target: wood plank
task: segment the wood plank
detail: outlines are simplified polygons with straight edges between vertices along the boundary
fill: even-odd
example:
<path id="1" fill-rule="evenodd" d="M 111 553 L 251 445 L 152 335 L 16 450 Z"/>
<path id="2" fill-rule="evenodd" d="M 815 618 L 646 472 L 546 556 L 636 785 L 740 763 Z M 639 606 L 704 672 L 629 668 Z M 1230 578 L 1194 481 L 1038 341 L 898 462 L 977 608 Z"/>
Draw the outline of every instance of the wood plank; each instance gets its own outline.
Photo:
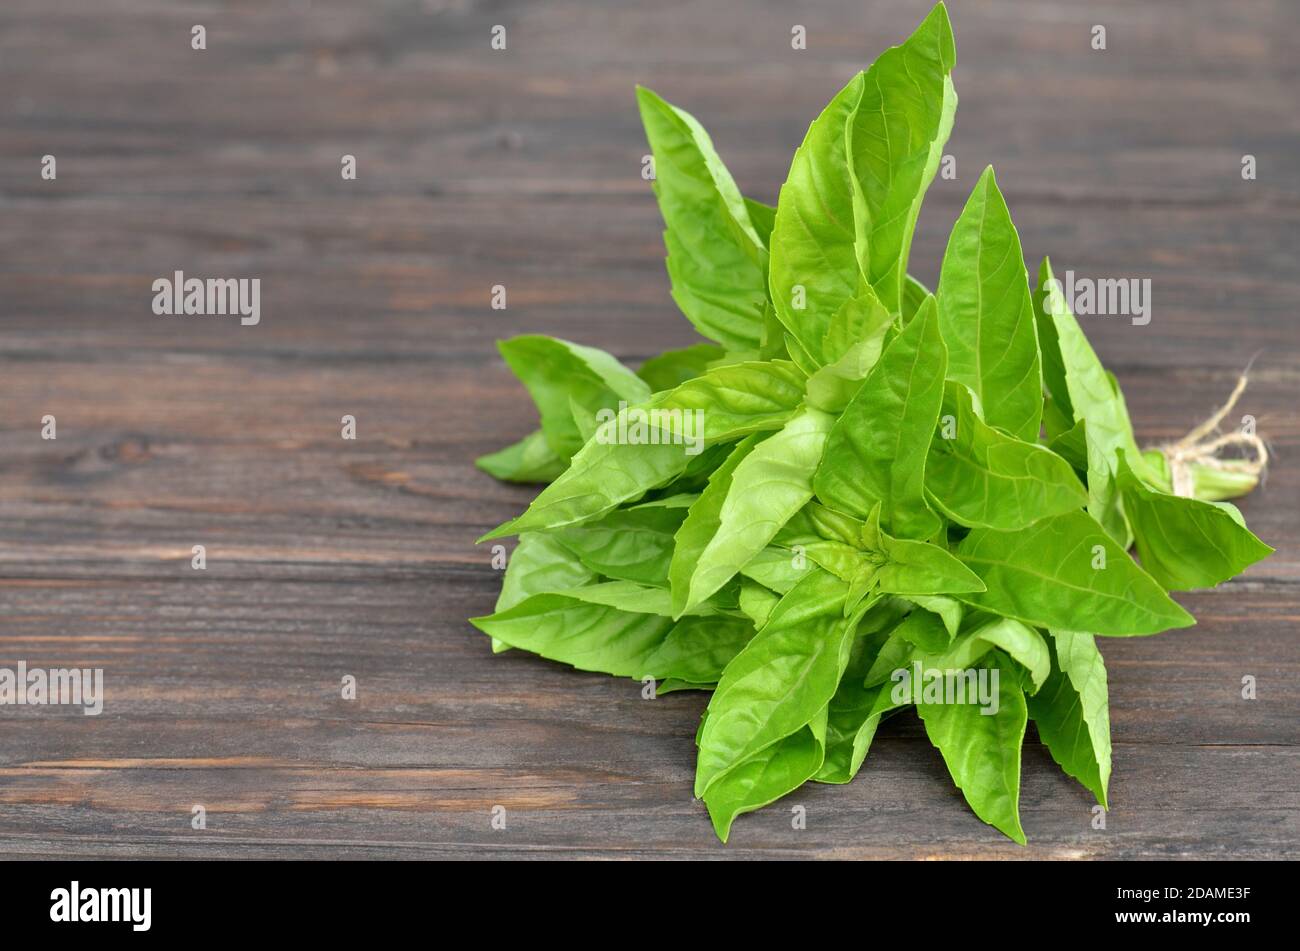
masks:
<path id="1" fill-rule="evenodd" d="M 809 120 L 856 69 L 919 22 L 929 1 L 748 4 L 733 0 L 596 7 L 575 0 L 358 4 L 336 0 L 191 9 L 152 0 L 67 4 L 11 0 L 0 14 L 0 464 L 0 665 L 104 667 L 105 713 L 7 706 L 0 714 L 0 854 L 6 857 L 359 858 L 397 857 L 1294 858 L 1300 851 L 1297 757 L 1300 498 L 1295 243 L 1300 217 L 1300 118 L 1293 105 L 1300 53 L 1300 7 L 1263 0 L 1105 5 L 1092 12 L 1061 1 L 953 6 L 959 50 L 955 181 L 936 181 L 919 226 L 912 269 L 933 283 L 949 229 L 984 164 L 995 163 L 1032 264 L 1043 254 L 1083 275 L 1151 278 L 1152 323 L 1086 318 L 1085 328 L 1122 383 L 1142 442 L 1173 440 L 1210 412 L 1258 354 L 1241 412 L 1255 415 L 1278 461 L 1242 511 L 1277 554 L 1216 591 L 1180 596 L 1200 625 L 1156 638 L 1106 639 L 1116 760 L 1107 830 L 1093 830 L 1090 798 L 1029 738 L 1020 807 L 1031 845 L 1020 849 L 973 817 L 911 714 L 886 723 L 859 778 L 847 787 L 812 786 L 739 822 L 724 848 L 690 794 L 701 693 L 641 700 L 639 683 L 581 673 L 515 652 L 495 656 L 465 618 L 490 611 L 500 580 L 475 538 L 525 505 L 531 490 L 495 483 L 471 461 L 532 429 L 536 414 L 495 353 L 493 340 L 519 332 L 551 333 L 605 348 L 631 363 L 694 338 L 668 296 L 658 215 L 639 166 L 645 147 L 631 90 L 650 84 L 703 120 L 746 193 L 772 202 Z M 180 268 L 190 275 L 261 277 L 263 323 L 153 316 L 151 282 Z M 193 20 L 207 19 L 209 50 L 188 48 Z M 489 28 L 507 25 L 509 51 L 488 50 Z M 338 178 L 341 154 L 358 155 L 358 181 Z M 508 285 L 510 309 L 490 311 L 489 288 Z M 1088 49 L 1092 23 L 1108 27 L 1108 50 Z M 809 50 L 788 48 L 793 23 L 808 27 Z M 340 439 L 341 415 L 358 417 L 358 440 Z M 207 545 L 207 570 L 189 568 L 191 545 Z M 45 153 L 58 156 L 58 180 L 39 179 Z M 1259 678 L 1259 700 L 1239 698 L 1244 675 Z M 189 828 L 193 804 L 208 808 L 208 830 Z M 39 438 L 44 414 L 58 417 L 58 440 Z M 356 702 L 338 695 L 345 673 L 359 679 Z M 1243 154 L 1258 157 L 1258 180 L 1240 178 Z M 791 829 L 791 805 L 808 808 L 807 829 Z M 507 829 L 489 827 L 492 806 L 507 807 Z"/>

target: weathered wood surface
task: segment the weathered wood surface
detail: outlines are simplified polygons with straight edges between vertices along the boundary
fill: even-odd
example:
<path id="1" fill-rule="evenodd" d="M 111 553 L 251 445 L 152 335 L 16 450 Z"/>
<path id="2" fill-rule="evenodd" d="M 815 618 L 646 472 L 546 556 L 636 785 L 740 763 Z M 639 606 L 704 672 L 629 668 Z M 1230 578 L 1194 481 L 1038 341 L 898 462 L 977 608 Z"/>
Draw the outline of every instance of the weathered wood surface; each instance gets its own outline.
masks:
<path id="1" fill-rule="evenodd" d="M 849 75 L 920 21 L 926 2 L 476 3 L 471 0 L 172 5 L 152 0 L 8 0 L 0 15 L 0 665 L 104 667 L 107 707 L 98 719 L 60 708 L 0 708 L 0 853 L 7 856 L 294 857 L 574 856 L 1067 857 L 1294 857 L 1300 849 L 1297 624 L 1300 619 L 1300 360 L 1295 253 L 1300 218 L 1299 7 L 1284 2 L 1107 4 L 953 3 L 958 42 L 957 180 L 934 183 L 913 254 L 914 272 L 933 280 L 949 226 L 983 165 L 995 162 L 1028 252 L 1085 275 L 1151 277 L 1155 311 L 1149 327 L 1094 319 L 1085 326 L 1124 384 L 1141 439 L 1173 438 L 1218 404 L 1249 357 L 1262 350 L 1244 403 L 1276 449 L 1270 480 L 1241 507 L 1277 555 L 1218 591 L 1179 598 L 1201 619 L 1198 628 L 1155 638 L 1106 641 L 1116 755 L 1107 830 L 1092 830 L 1089 800 L 1032 740 L 1026 747 L 1021 807 L 1030 846 L 1014 846 L 969 813 L 913 717 L 888 723 L 852 786 L 803 788 L 785 803 L 741 819 L 724 849 L 690 791 L 699 693 L 641 701 L 638 684 L 576 672 L 524 655 L 495 656 L 463 618 L 490 610 L 500 578 L 472 539 L 525 504 L 529 491 L 495 483 L 470 462 L 533 427 L 532 409 L 493 351 L 494 338 L 529 330 L 601 345 L 630 362 L 692 338 L 667 294 L 656 207 L 643 180 L 633 83 L 649 84 L 701 117 L 747 193 L 772 201 L 807 123 Z M 150 282 L 178 268 L 194 276 L 261 277 L 263 323 L 152 315 Z M 495 283 L 509 287 L 508 312 L 486 306 Z M 358 156 L 359 180 L 340 180 L 341 154 Z M 339 440 L 342 414 L 358 417 L 359 440 Z M 189 49 L 192 23 L 208 26 L 208 50 Z M 489 50 L 489 28 L 507 26 L 509 50 Z M 1093 23 L 1108 27 L 1108 50 L 1088 48 Z M 342 675 L 358 677 L 359 700 L 339 699 Z M 207 571 L 188 567 L 193 544 L 208 546 Z M 794 23 L 807 26 L 809 50 L 789 49 Z M 58 417 L 57 441 L 39 439 L 42 415 Z M 45 153 L 58 157 L 57 182 L 38 177 Z M 1239 699 L 1245 674 L 1259 678 L 1259 700 Z M 807 830 L 791 829 L 789 805 L 808 808 Z M 190 830 L 192 805 L 207 807 L 208 830 Z M 1241 178 L 1244 153 L 1258 157 L 1258 181 Z M 495 804 L 508 808 L 506 831 L 488 827 Z"/>

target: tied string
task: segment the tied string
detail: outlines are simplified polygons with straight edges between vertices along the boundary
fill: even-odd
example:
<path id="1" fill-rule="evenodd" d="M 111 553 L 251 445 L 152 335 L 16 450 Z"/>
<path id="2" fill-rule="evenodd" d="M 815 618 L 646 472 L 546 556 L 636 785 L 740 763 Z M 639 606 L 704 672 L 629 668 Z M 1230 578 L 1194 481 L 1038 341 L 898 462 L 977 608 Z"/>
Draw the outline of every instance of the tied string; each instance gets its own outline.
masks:
<path id="1" fill-rule="evenodd" d="M 1228 400 L 1211 416 L 1177 441 L 1155 447 L 1166 459 L 1171 479 L 1173 494 L 1182 497 L 1193 497 L 1195 493 L 1194 467 L 1200 466 L 1220 471 L 1240 473 L 1257 478 L 1264 472 L 1268 461 L 1268 450 L 1263 440 L 1254 432 L 1237 431 L 1226 435 L 1213 435 L 1218 426 L 1235 405 L 1247 386 L 1249 365 L 1239 378 Z M 1219 458 L 1219 452 L 1230 447 L 1252 451 L 1254 458 Z"/>

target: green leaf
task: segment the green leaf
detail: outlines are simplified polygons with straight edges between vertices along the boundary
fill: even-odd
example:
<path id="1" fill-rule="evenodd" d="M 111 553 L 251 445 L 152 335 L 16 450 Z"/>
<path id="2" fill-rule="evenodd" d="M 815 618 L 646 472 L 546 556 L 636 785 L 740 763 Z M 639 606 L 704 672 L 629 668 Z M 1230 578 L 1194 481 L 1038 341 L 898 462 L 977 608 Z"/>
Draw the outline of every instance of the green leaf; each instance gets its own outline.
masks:
<path id="1" fill-rule="evenodd" d="M 908 660 L 923 671 L 967 670 L 975 667 L 991 650 L 1000 649 L 1017 663 L 1015 673 L 1023 672 L 1021 687 L 1027 694 L 1037 693 L 1050 673 L 1050 654 L 1047 644 L 1037 630 L 1013 619 L 984 614 L 972 616 L 967 627 L 949 644 L 943 644 L 937 623 L 923 612 L 919 612 L 924 626 L 910 634 L 901 625 L 898 634 L 916 646 Z M 913 613 L 908 620 L 912 620 L 919 613 Z"/>
<path id="2" fill-rule="evenodd" d="M 572 407 L 575 403 L 593 414 L 601 408 L 616 407 L 620 400 L 635 404 L 650 398 L 650 389 L 643 381 L 607 352 L 562 340 L 538 335 L 524 335 L 498 342 L 498 348 L 507 364 L 528 390 L 539 410 L 542 430 L 549 445 L 561 459 L 567 459 L 582 446 L 584 441 L 573 417 Z"/>
<path id="3" fill-rule="evenodd" d="M 829 363 L 841 360 L 852 348 L 865 344 L 870 348 L 865 357 L 857 357 L 854 362 L 864 364 L 867 371 L 873 365 L 883 349 L 886 334 L 893 322 L 893 316 L 870 288 L 866 287 L 856 296 L 846 301 L 833 316 L 823 339 L 822 351 Z M 856 378 L 860 381 L 866 376 L 865 371 Z"/>
<path id="4" fill-rule="evenodd" d="M 650 585 L 664 585 L 673 554 L 674 533 L 679 529 L 686 514 L 685 509 L 665 507 L 617 509 L 597 521 L 564 529 L 554 534 L 556 540 L 590 569 L 604 576 Z"/>
<path id="5" fill-rule="evenodd" d="M 531 530 L 552 530 L 598 518 L 625 502 L 639 498 L 649 489 L 666 484 L 684 472 L 694 457 L 687 453 L 691 446 L 662 441 L 671 436 L 693 436 L 707 444 L 737 439 L 757 431 L 780 428 L 803 399 L 803 377 L 794 366 L 783 360 L 723 366 L 656 396 L 635 411 L 677 413 L 675 430 L 661 427 L 643 436 L 659 435 L 660 443 L 619 444 L 621 428 L 633 433 L 628 421 L 636 418 L 630 409 L 602 425 L 596 437 L 575 455 L 570 468 L 537 497 L 524 514 L 481 537 L 480 541 Z M 685 432 L 685 423 L 697 409 L 703 421 L 703 432 Z"/>
<path id="6" fill-rule="evenodd" d="M 862 296 L 847 302 L 836 315 L 827 333 L 823 349 L 829 362 L 810 376 L 807 388 L 808 404 L 824 411 L 838 414 L 849 403 L 881 356 L 889 332 L 893 327 L 893 318 L 868 288 Z"/>
<path id="7" fill-rule="evenodd" d="M 816 774 L 823 761 L 826 714 L 824 709 L 811 723 L 754 754 L 714 781 L 703 797 L 718 837 L 723 843 L 727 842 L 732 824 L 738 815 L 758 809 L 791 792 Z"/>
<path id="8" fill-rule="evenodd" d="M 775 220 L 776 207 L 745 196 L 744 202 L 754 229 L 764 248 L 768 248 Z"/>
<path id="9" fill-rule="evenodd" d="M 767 623 L 772 611 L 779 602 L 780 595 L 764 586 L 747 578 L 742 581 L 739 597 L 739 608 L 754 624 L 756 628 L 761 628 Z"/>
<path id="10" fill-rule="evenodd" d="M 1139 455 L 1122 396 L 1097 357 L 1078 323 L 1067 307 L 1048 260 L 1044 259 L 1040 272 L 1040 283 L 1037 298 L 1043 315 L 1040 324 L 1050 317 L 1055 328 L 1066 388 L 1074 419 L 1085 421 L 1089 499 L 1088 512 L 1125 548 L 1130 538 L 1115 483 L 1115 450 L 1125 450 L 1132 459 Z"/>
<path id="11" fill-rule="evenodd" d="M 1053 313 L 1053 303 L 1050 298 L 1050 284 L 1053 279 L 1049 260 L 1045 258 L 1040 266 L 1039 281 L 1033 296 L 1034 316 L 1038 335 L 1044 390 L 1048 398 L 1044 410 L 1044 421 L 1049 439 L 1054 439 L 1077 422 L 1066 378 L 1066 369 Z"/>
<path id="12" fill-rule="evenodd" d="M 907 596 L 974 593 L 980 591 L 985 583 L 960 560 L 937 545 L 906 539 L 887 539 L 884 547 L 889 560 L 878 568 L 877 580 L 882 593 Z"/>
<path id="13" fill-rule="evenodd" d="M 998 708 L 996 714 L 986 715 L 980 706 L 970 703 L 918 703 L 917 707 L 930 740 L 940 751 L 953 779 L 978 817 L 1023 846 L 1026 841 L 1018 813 L 1021 747 L 1027 722 L 1025 698 L 1014 678 L 998 676 Z"/>
<path id="14" fill-rule="evenodd" d="M 788 519 L 801 509 L 812 497 L 812 476 L 817 468 L 834 417 L 806 407 L 781 430 L 760 443 L 738 462 L 718 514 L 718 529 L 699 557 L 689 584 L 688 606 L 702 602 L 733 577 L 756 555 L 764 549 Z"/>
<path id="15" fill-rule="evenodd" d="M 1241 523 L 1239 514 L 1222 504 L 1162 493 L 1145 486 L 1132 470 L 1121 449 L 1119 454 L 1117 475 L 1125 512 L 1132 527 L 1143 568 L 1164 587 L 1171 590 L 1187 590 L 1213 587 L 1237 575 L 1247 567 L 1273 553 L 1274 549 L 1262 542 Z"/>
<path id="16" fill-rule="evenodd" d="M 648 384 L 651 391 L 655 393 L 673 389 L 690 379 L 703 375 L 708 369 L 710 364 L 723 358 L 726 352 L 715 344 L 702 343 L 678 349 L 670 350 L 646 360 L 638 370 L 637 375 Z"/>
<path id="17" fill-rule="evenodd" d="M 1054 668 L 1039 693 L 1028 699 L 1028 714 L 1035 722 L 1039 735 L 1054 759 L 1067 774 L 1077 779 L 1094 794 L 1099 804 L 1108 809 L 1107 793 L 1111 767 L 1111 749 L 1107 678 L 1104 662 L 1091 634 L 1052 630 Z"/>
<path id="18" fill-rule="evenodd" d="M 737 444 L 723 464 L 713 471 L 706 487 L 692 506 L 676 534 L 667 575 L 671 587 L 674 609 L 679 613 L 685 612 L 690 600 L 690 584 L 700 559 L 719 529 L 722 509 L 731 487 L 733 475 L 739 463 L 753 451 L 765 434 L 753 434 Z"/>
<path id="19" fill-rule="evenodd" d="M 661 613 L 635 613 L 598 602 L 598 592 L 578 591 L 534 595 L 503 612 L 470 620 L 481 630 L 507 644 L 577 668 L 636 678 L 675 678 L 699 683 L 719 678 L 723 668 L 753 634 L 753 625 L 746 619 L 717 616 L 694 616 L 675 622 L 667 616 L 667 592 L 662 589 L 645 589 L 643 593 L 652 599 L 656 593 L 664 599 Z"/>
<path id="20" fill-rule="evenodd" d="M 912 275 L 908 274 L 905 278 L 903 289 L 903 293 L 901 317 L 904 325 L 910 322 L 919 310 L 927 297 L 931 296 L 931 291 Z"/>
<path id="21" fill-rule="evenodd" d="M 747 205 L 705 131 L 693 117 L 641 86 L 636 91 L 641 115 L 655 161 L 654 189 L 666 226 L 664 238 L 668 251 L 667 265 L 674 300 L 702 335 L 734 350 L 757 349 L 762 337 L 762 313 L 767 300 L 766 247 L 753 225 Z"/>
<path id="22" fill-rule="evenodd" d="M 842 784 L 850 782 L 861 768 L 882 717 L 871 712 L 882 688 L 863 688 L 860 677 L 855 678 L 846 674 L 828 708 L 827 740 L 824 759 L 814 778 L 821 783 Z"/>
<path id="23" fill-rule="evenodd" d="M 1086 421 L 1080 420 L 1049 441 L 1048 448 L 1066 461 L 1077 471 L 1086 474 L 1088 466 L 1088 448 L 1086 432 Z"/>
<path id="24" fill-rule="evenodd" d="M 520 536 L 514 550 L 509 556 L 500 591 L 494 610 L 501 613 L 533 595 L 589 584 L 596 579 L 596 573 L 571 556 L 567 550 L 550 536 L 538 533 L 527 533 Z M 509 649 L 509 645 L 493 638 L 493 651 L 499 653 Z"/>
<path id="25" fill-rule="evenodd" d="M 1031 297 L 1019 238 L 990 166 L 985 170 L 954 227 L 944 257 L 937 293 L 940 328 L 948 350 L 948 377 L 968 387 L 974 393 L 986 422 L 1030 443 L 1038 439 L 1043 399 L 1038 343 Z"/>
<path id="26" fill-rule="evenodd" d="M 669 693 L 692 690 L 706 691 L 710 692 L 715 689 L 716 683 L 695 683 L 671 678 L 667 678 L 656 685 L 655 696 L 661 696 Z"/>
<path id="27" fill-rule="evenodd" d="M 1034 443 L 1021 441 L 987 425 L 976 415 L 969 390 L 963 384 L 948 382 L 945 387 L 939 438 L 932 441 L 924 475 L 929 498 L 939 510 L 962 525 L 1007 530 L 1023 528 L 1043 518 L 1081 509 L 1089 503 L 1087 493 L 1070 464 L 1054 453 Z M 953 438 L 942 438 L 950 431 Z"/>
<path id="28" fill-rule="evenodd" d="M 564 595 L 548 593 L 534 595 L 503 612 L 469 620 L 479 629 L 512 647 L 526 649 L 549 659 L 565 663 L 582 670 L 603 672 L 618 676 L 637 677 L 655 674 L 645 666 L 675 624 L 670 618 L 655 614 L 628 613 L 605 605 L 592 604 Z"/>
<path id="29" fill-rule="evenodd" d="M 863 680 L 864 687 L 874 687 L 882 684 L 891 679 L 895 672 L 906 667 L 910 663 L 915 652 L 915 644 L 905 636 L 908 632 L 902 629 L 903 625 L 899 625 L 890 635 L 875 658 Z M 914 625 L 928 623 L 923 616 L 910 622 Z"/>
<path id="30" fill-rule="evenodd" d="M 859 623 L 850 654 L 850 658 L 835 694 L 828 705 L 825 758 L 815 778 L 817 782 L 840 784 L 849 782 L 856 775 L 865 759 L 882 715 L 872 713 L 880 689 L 864 687 L 864 680 L 880 650 L 903 617 L 907 605 L 891 600 L 882 602 L 868 611 Z"/>
<path id="31" fill-rule="evenodd" d="M 513 444 L 498 451 L 478 457 L 475 462 L 477 467 L 503 481 L 530 483 L 547 483 L 559 476 L 566 469 L 566 462 L 552 450 L 541 430 L 536 430 Z"/>
<path id="32" fill-rule="evenodd" d="M 782 595 L 787 594 L 812 571 L 819 567 L 808 558 L 799 559 L 789 551 L 775 546 L 768 546 L 742 567 L 741 574 L 765 587 Z"/>
<path id="33" fill-rule="evenodd" d="M 794 159 L 780 194 L 771 242 L 770 295 L 782 322 L 820 363 L 823 339 L 836 311 L 868 285 L 891 312 L 900 312 L 910 244 L 923 195 L 934 176 L 951 128 L 957 100 L 949 74 L 955 64 L 955 47 L 946 10 L 940 3 L 906 42 L 883 53 L 867 71 L 854 77 L 812 124 Z"/>
<path id="34" fill-rule="evenodd" d="M 905 330 L 889 345 L 829 434 L 825 455 L 812 483 L 819 499 L 844 512 L 863 518 L 880 502 L 884 526 L 897 537 L 930 538 L 941 525 L 924 498 L 924 465 L 941 407 L 946 353 L 938 328 L 933 297 Z"/>
<path id="35" fill-rule="evenodd" d="M 961 626 L 964 613 L 964 605 L 956 599 L 939 595 L 912 595 L 902 599 L 938 616 L 942 621 L 950 640 L 957 634 Z"/>
<path id="36" fill-rule="evenodd" d="M 852 623 L 843 616 L 842 606 L 847 589 L 843 582 L 824 572 L 814 570 L 781 600 L 766 624 L 726 668 L 709 703 L 709 715 L 700 738 L 695 789 L 696 797 L 703 796 L 717 779 L 759 751 L 798 730 L 824 708 L 834 694 L 848 659 L 848 639 Z"/>
<path id="37" fill-rule="evenodd" d="M 976 528 L 959 544 L 956 555 L 984 581 L 987 591 L 961 597 L 977 607 L 1039 627 L 1064 628 L 1086 621 L 1094 633 L 1113 636 L 1143 635 L 1195 624 L 1194 619 L 1170 598 L 1155 580 L 1139 568 L 1095 521 L 1082 511 L 1044 519 L 1025 529 L 1008 532 Z"/>
<path id="38" fill-rule="evenodd" d="M 894 633 L 900 639 L 912 645 L 923 654 L 940 654 L 948 649 L 951 642 L 951 637 L 941 618 L 927 611 L 913 611 L 899 624 Z"/>
<path id="39" fill-rule="evenodd" d="M 655 614 L 666 617 L 673 617 L 668 589 L 621 580 L 617 581 L 606 581 L 550 592 L 587 603 L 612 607 L 629 613 Z M 693 614 L 706 614 L 715 613 L 709 605 L 703 605 Z"/>
<path id="40" fill-rule="evenodd" d="M 1047 643 L 1036 629 L 1011 618 L 998 617 L 981 624 L 968 635 L 971 641 L 979 641 L 1002 650 L 1025 669 L 1031 681 L 1032 690 L 1024 690 L 1028 695 L 1038 692 L 1050 674 L 1051 660 Z"/>
<path id="41" fill-rule="evenodd" d="M 746 619 L 714 615 L 684 618 L 671 628 L 661 644 L 646 660 L 643 673 L 635 676 L 642 680 L 645 676 L 682 681 L 696 685 L 716 683 L 726 667 L 755 634 L 754 626 Z"/>
<path id="42" fill-rule="evenodd" d="M 502 612 L 518 604 L 533 595 L 582 586 L 596 580 L 596 573 L 577 559 L 552 536 L 538 533 L 521 534 L 515 548 L 509 557 L 495 611 Z"/>

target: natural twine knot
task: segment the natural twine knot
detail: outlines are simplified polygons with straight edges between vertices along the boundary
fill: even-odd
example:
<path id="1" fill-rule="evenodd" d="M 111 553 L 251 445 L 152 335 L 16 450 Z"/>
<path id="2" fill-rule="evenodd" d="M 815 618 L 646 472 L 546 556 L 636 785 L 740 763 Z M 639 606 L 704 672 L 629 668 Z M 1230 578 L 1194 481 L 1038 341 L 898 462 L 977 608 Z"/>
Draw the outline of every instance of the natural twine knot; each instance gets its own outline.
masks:
<path id="1" fill-rule="evenodd" d="M 1268 460 L 1268 451 L 1264 440 L 1254 432 L 1238 431 L 1225 435 L 1213 436 L 1214 431 L 1232 409 L 1247 386 L 1249 365 L 1239 378 L 1228 400 L 1211 416 L 1177 441 L 1154 447 L 1166 458 L 1174 496 L 1189 497 L 1195 496 L 1194 466 L 1201 466 L 1219 471 L 1240 473 L 1257 479 L 1265 470 Z M 1230 447 L 1252 450 L 1254 458 L 1219 458 L 1219 452 Z"/>

